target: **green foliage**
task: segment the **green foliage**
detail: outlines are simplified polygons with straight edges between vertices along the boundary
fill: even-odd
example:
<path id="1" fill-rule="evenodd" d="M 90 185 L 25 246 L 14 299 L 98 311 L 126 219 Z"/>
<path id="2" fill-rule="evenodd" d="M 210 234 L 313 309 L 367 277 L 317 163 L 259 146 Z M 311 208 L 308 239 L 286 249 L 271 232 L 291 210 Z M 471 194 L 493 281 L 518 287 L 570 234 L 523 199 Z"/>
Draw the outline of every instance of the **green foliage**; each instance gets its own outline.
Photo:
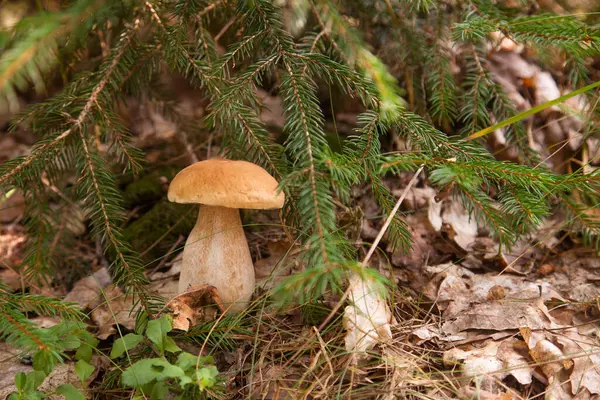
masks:
<path id="1" fill-rule="evenodd" d="M 76 387 L 71 384 L 62 384 L 56 389 L 56 393 L 64 396 L 66 400 L 83 400 L 86 398 L 85 397 Z"/>
<path id="2" fill-rule="evenodd" d="M 46 396 L 37 390 L 47 376 L 43 371 L 32 371 L 26 374 L 22 372 L 18 372 L 15 377 L 15 385 L 17 389 L 17 393 L 12 393 L 9 397 L 10 400 L 41 399 Z"/>
<path id="3" fill-rule="evenodd" d="M 170 391 L 181 393 L 191 387 L 198 388 L 201 392 L 208 388 L 212 388 L 216 383 L 218 372 L 211 357 L 201 357 L 182 351 L 168 334 L 173 329 L 170 315 L 165 315 L 160 318 L 148 321 L 144 335 L 129 334 L 115 341 L 110 354 L 111 359 L 117 359 L 126 353 L 129 359 L 129 351 L 135 350 L 145 339 L 152 343 L 154 351 L 159 357 L 151 358 L 144 358 L 132 364 L 124 370 L 121 376 L 122 386 L 135 388 L 139 396 L 149 396 L 157 399 L 164 398 Z M 181 394 L 178 398 L 184 398 Z"/>
<path id="4" fill-rule="evenodd" d="M 114 359 L 122 356 L 125 352 L 134 348 L 143 340 L 143 336 L 131 333 L 115 340 L 110 354 L 110 358 Z"/>
<path id="5" fill-rule="evenodd" d="M 42 328 L 28 327 L 26 335 L 36 342 L 37 348 L 33 353 L 33 370 L 27 374 L 20 372 L 15 375 L 15 385 L 18 391 L 10 394 L 9 399 L 16 400 L 25 400 L 46 398 L 48 394 L 38 390 L 40 385 L 53 370 L 57 364 L 67 357 L 66 352 L 77 349 L 74 358 L 78 360 L 75 366 L 75 373 L 85 387 L 85 380 L 90 377 L 95 368 L 90 363 L 93 349 L 97 346 L 98 340 L 89 333 L 81 322 L 75 321 L 64 321 L 50 328 Z M 80 400 L 85 398 L 81 391 L 71 384 L 61 384 L 54 393 L 64 395 L 67 400 Z M 22 348 L 26 352 L 33 352 L 29 349 Z"/>
<path id="6" fill-rule="evenodd" d="M 90 340 L 90 335 L 85 332 L 84 326 L 80 321 L 83 315 L 80 309 L 74 304 L 63 302 L 47 296 L 23 294 L 13 294 L 9 288 L 0 282 L 0 338 L 9 342 L 21 349 L 25 353 L 33 353 L 34 369 L 48 373 L 53 369 L 54 365 L 64 357 L 64 351 L 78 347 L 84 337 L 84 342 Z M 58 316 L 65 320 L 62 324 L 49 328 L 39 328 L 27 318 L 27 313 L 34 313 L 39 315 Z"/>
<path id="7" fill-rule="evenodd" d="M 210 1 L 154 1 L 88 2 L 81 0 L 54 13 L 40 13 L 0 37 L 0 45 L 7 49 L 0 58 L 1 90 L 36 81 L 32 75 L 50 76 L 53 68 L 59 69 L 67 83 L 62 92 L 32 107 L 14 122 L 28 127 L 38 140 L 29 154 L 0 165 L 0 188 L 5 192 L 17 187 L 25 192 L 30 243 L 24 271 L 28 281 L 50 281 L 57 262 L 51 251 L 60 217 L 47 204 L 52 195 L 47 186 L 72 173 L 77 179 L 65 195 L 83 204 L 95 237 L 100 238 L 116 282 L 136 297 L 149 318 L 156 312 L 159 302 L 146 293 L 145 262 L 155 260 L 155 254 L 138 255 L 153 246 L 160 257 L 170 246 L 155 245 L 162 236 L 148 243 L 136 242 L 149 231 L 160 233 L 156 221 L 166 221 L 170 228 L 182 215 L 167 210 L 168 218 L 159 212 L 124 228 L 124 208 L 139 201 L 133 192 L 139 190 L 160 199 L 156 186 L 141 188 L 132 183 L 124 199 L 117 187 L 117 175 L 133 176 L 142 169 L 141 154 L 133 145 L 118 110 L 124 98 L 132 97 L 156 103 L 189 136 L 198 132 L 191 124 L 220 135 L 225 156 L 258 163 L 278 179 L 287 198 L 282 220 L 303 246 L 306 270 L 284 282 L 277 291 L 282 301 L 313 300 L 328 290 L 339 290 L 349 273 L 377 274 L 358 265 L 358 248 L 338 218 L 339 207 L 352 207 L 352 189 L 362 185 L 369 188 L 386 217 L 396 201 L 382 178 L 425 166 L 436 189 L 451 189 L 476 219 L 486 225 L 504 247 L 512 245 L 522 235 L 533 231 L 557 206 L 567 210 L 571 218 L 568 228 L 590 245 L 600 246 L 600 221 L 589 209 L 598 204 L 598 172 L 585 175 L 580 171 L 564 176 L 548 173 L 535 150 L 530 148 L 525 127 L 520 118 L 503 127 L 507 145 L 519 150 L 519 164 L 497 161 L 483 140 L 466 140 L 468 136 L 517 114 L 515 108 L 489 69 L 489 36 L 493 31 L 540 49 L 540 54 L 558 55 L 574 68 L 568 84 L 574 89 L 591 80 L 587 70 L 591 56 L 600 55 L 598 30 L 576 16 L 555 16 L 507 6 L 497 1 L 475 0 L 451 4 L 435 0 L 302 1 L 294 6 L 290 19 L 270 0 Z M 60 312 L 57 304 L 47 302 L 27 310 L 14 302 L 0 304 L 0 330 L 10 340 L 31 349 L 46 339 L 28 323 L 22 312 Z M 344 100 L 350 99 L 361 111 L 354 134 L 342 139 L 340 149 L 328 142 L 322 92 L 340 93 Z M 202 121 L 186 121 L 178 115 L 175 99 L 156 84 L 167 69 L 184 77 L 206 98 L 207 114 Z M 113 356 L 118 357 L 145 344 L 152 347 L 160 359 L 181 352 L 165 334 L 166 326 L 150 318 L 144 340 L 128 335 L 118 341 Z M 276 92 L 283 102 L 285 125 L 277 141 L 259 118 L 262 105 L 258 88 Z M 43 51 L 25 63 L 15 63 L 29 49 L 52 43 L 47 49 L 73 61 L 77 50 L 86 46 L 93 55 L 80 73 L 51 64 Z M 399 213 L 393 220 L 389 232 L 390 243 L 403 251 L 411 250 L 410 232 Z M 147 378 L 157 384 L 144 393 L 160 395 L 165 390 L 157 377 L 161 369 L 177 373 L 161 361 L 145 361 L 145 368 L 154 371 Z M 411 152 L 382 155 L 382 143 L 393 135 L 403 140 Z M 89 7 L 81 29 L 70 23 Z M 48 350 L 47 359 L 59 359 L 59 351 Z M 84 345 L 81 354 L 88 356 L 91 350 Z M 108 45 L 98 37 L 113 37 Z"/>

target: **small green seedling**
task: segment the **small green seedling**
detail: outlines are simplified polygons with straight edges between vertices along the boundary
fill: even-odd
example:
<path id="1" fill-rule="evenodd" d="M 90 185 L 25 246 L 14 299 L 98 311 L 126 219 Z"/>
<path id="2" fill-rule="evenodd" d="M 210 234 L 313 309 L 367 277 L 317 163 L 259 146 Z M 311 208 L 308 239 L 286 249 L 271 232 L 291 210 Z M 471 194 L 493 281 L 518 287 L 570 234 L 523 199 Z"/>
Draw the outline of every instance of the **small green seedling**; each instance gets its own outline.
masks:
<path id="1" fill-rule="evenodd" d="M 149 343 L 158 357 L 142 359 L 134 363 L 124 370 L 121 377 L 122 386 L 136 388 L 136 398 L 164 399 L 170 391 L 180 394 L 176 399 L 183 399 L 182 393 L 197 387 L 201 392 L 214 386 L 217 381 L 218 370 L 214 365 L 213 357 L 199 357 L 182 350 L 168 334 L 172 329 L 172 318 L 168 314 L 159 318 L 148 322 L 144 335 L 130 333 L 116 340 L 113 345 L 110 356 L 113 360 L 125 355 L 129 358 L 130 352 L 143 343 Z"/>
<path id="2" fill-rule="evenodd" d="M 39 390 L 40 385 L 54 369 L 57 363 L 65 357 L 64 352 L 76 350 L 74 358 L 78 361 L 75 366 L 75 373 L 80 379 L 82 386 L 85 386 L 85 382 L 94 371 L 94 367 L 90 364 L 93 350 L 99 343 L 97 339 L 90 334 L 82 323 L 73 321 L 64 321 L 59 324 L 49 328 L 41 329 L 37 332 L 47 338 L 53 338 L 54 348 L 37 350 L 33 355 L 33 371 L 28 373 L 20 372 L 15 375 L 15 384 L 17 391 L 9 395 L 8 400 L 33 400 L 46 398 L 49 394 Z M 62 384 L 53 393 L 62 395 L 68 400 L 84 400 L 85 397 L 80 390 L 71 384 Z"/>

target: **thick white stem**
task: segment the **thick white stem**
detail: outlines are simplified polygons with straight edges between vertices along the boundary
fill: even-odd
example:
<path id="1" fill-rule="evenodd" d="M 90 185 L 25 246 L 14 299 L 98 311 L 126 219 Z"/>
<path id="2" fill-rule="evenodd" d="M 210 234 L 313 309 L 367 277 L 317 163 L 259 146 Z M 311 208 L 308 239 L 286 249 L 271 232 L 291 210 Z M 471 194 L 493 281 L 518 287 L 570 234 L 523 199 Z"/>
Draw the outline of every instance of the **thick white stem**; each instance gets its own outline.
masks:
<path id="1" fill-rule="evenodd" d="M 212 285 L 216 288 L 225 308 L 233 312 L 242 311 L 247 306 L 255 287 L 255 275 L 251 256 L 243 229 L 238 209 L 213 206 L 201 205 L 196 225 L 188 237 L 183 253 L 183 260 L 179 284 L 179 293 L 183 292 L 192 286 Z"/>

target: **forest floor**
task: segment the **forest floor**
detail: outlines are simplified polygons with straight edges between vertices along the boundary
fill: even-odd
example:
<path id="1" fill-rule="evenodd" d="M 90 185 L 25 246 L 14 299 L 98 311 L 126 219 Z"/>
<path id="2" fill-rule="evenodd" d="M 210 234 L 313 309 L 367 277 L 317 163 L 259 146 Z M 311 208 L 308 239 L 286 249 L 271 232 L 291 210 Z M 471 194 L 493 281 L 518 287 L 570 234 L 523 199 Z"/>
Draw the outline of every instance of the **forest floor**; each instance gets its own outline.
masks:
<path id="1" fill-rule="evenodd" d="M 500 248 L 485 228 L 471 219 L 458 200 L 431 187 L 424 172 L 401 205 L 400 216 L 407 222 L 413 237 L 412 251 L 391 249 L 385 235 L 369 264 L 396 283 L 388 301 L 393 311 L 392 335 L 359 360 L 346 351 L 342 307 L 324 326 L 320 326 L 341 297 L 335 296 L 281 310 L 274 309 L 264 294 L 288 275 L 305 267 L 296 257 L 301 251 L 286 235 L 275 212 L 245 212 L 243 216 L 259 283 L 252 308 L 240 316 L 205 321 L 175 337 L 182 348 L 213 355 L 220 374 L 222 390 L 211 392 L 213 397 L 270 399 L 307 398 L 535 399 L 600 399 L 600 258 L 578 238 L 564 232 L 566 217 L 558 212 L 543 222 L 541 229 L 524 237 L 511 249 Z M 123 106 L 123 115 L 138 147 L 145 151 L 147 166 L 140 177 L 123 176 L 119 183 L 128 210 L 124 233 L 147 263 L 151 291 L 168 300 L 176 295 L 183 244 L 194 223 L 196 208 L 168 203 L 165 190 L 175 173 L 189 163 L 219 155 L 220 137 L 200 132 L 196 139 L 179 135 L 177 125 L 160 113 L 160 108 L 132 101 Z M 68 228 L 73 237 L 66 252 L 56 252 L 60 267 L 53 282 L 44 287 L 26 281 L 18 269 L 25 250 L 24 207 L 22 194 L 16 192 L 4 200 L 0 212 L 0 278 L 14 289 L 55 295 L 80 304 L 88 312 L 90 329 L 100 341 L 99 348 L 109 352 L 115 338 L 133 329 L 135 322 L 121 288 L 112 284 L 100 243 L 91 236 L 85 215 L 75 203 L 66 206 L 51 202 L 49 206 L 69 214 Z M 594 150 L 581 156 L 580 119 L 558 107 L 529 120 L 530 145 L 540 150 L 555 171 L 566 172 L 574 159 L 586 157 L 585 164 L 598 165 L 598 142 L 590 142 L 588 148 Z M 511 48 L 497 52 L 490 62 L 496 77 L 520 111 L 555 97 L 560 93 L 553 77 Z M 365 251 L 379 233 L 385 219 L 367 187 L 357 187 L 353 193 L 353 209 L 338 209 L 339 216 Z M 13 390 L 15 372 L 31 370 L 31 366 L 4 343 L 0 347 L 0 400 Z M 106 357 L 94 356 L 95 373 L 87 381 L 88 392 L 99 398 L 127 397 L 127 391 L 104 393 L 105 377 L 114 367 Z M 0 162 L 28 152 L 35 139 L 19 129 L 16 134 L 0 133 Z M 179 107 L 192 118 L 203 117 L 204 100 L 174 77 L 167 77 L 181 95 Z M 261 117 L 274 133 L 284 125 L 279 97 L 264 93 L 265 109 Z M 357 114 L 350 110 L 341 110 L 327 120 L 333 135 L 343 138 L 350 133 Z M 43 383 L 51 388 L 66 382 L 80 385 L 72 362 L 67 362 Z M 516 157 L 499 130 L 490 136 L 488 144 L 499 158 L 510 160 Z M 405 174 L 385 181 L 397 197 L 405 190 L 413 174 Z M 386 151 L 406 151 L 406 144 L 392 134 L 385 139 Z M 67 180 L 62 187 L 51 187 L 59 200 L 71 185 Z M 44 327 L 59 322 L 49 318 L 32 318 Z M 5 128 L 9 115 L 0 116 L 0 127 Z"/>

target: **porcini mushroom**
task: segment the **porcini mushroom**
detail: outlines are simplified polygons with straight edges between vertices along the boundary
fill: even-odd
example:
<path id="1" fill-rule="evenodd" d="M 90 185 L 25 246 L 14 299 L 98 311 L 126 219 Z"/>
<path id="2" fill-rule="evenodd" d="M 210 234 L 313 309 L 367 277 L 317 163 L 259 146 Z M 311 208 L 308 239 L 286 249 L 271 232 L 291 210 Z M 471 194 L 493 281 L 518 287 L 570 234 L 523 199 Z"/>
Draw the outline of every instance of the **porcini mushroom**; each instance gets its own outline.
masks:
<path id="1" fill-rule="evenodd" d="M 237 161 L 222 159 L 211 159 L 192 164 L 179 172 L 170 184 L 168 192 L 169 201 L 180 203 L 196 203 L 201 205 L 196 223 L 185 244 L 178 288 L 181 293 L 191 287 L 204 285 L 214 287 L 225 309 L 231 312 L 239 312 L 247 306 L 255 287 L 255 274 L 251 256 L 242 225 L 239 209 L 277 209 L 282 207 L 284 202 L 284 194 L 278 190 L 278 183 L 269 173 L 259 166 L 245 161 Z"/>

